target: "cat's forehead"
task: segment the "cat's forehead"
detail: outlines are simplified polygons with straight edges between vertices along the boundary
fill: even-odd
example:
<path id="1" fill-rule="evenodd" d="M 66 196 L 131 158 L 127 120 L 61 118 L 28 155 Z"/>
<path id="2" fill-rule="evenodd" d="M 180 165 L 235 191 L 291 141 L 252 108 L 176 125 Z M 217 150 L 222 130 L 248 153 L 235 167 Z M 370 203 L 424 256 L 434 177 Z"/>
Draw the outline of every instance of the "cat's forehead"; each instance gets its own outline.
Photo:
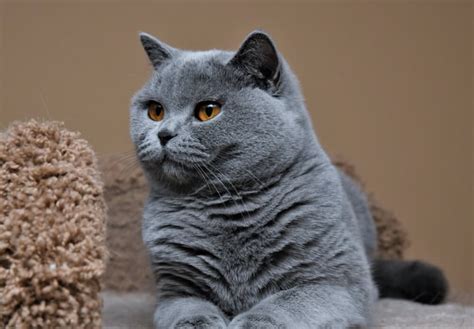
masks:
<path id="1" fill-rule="evenodd" d="M 171 60 L 169 64 L 164 68 L 162 76 L 167 76 L 167 78 L 176 77 L 182 77 L 182 76 L 191 78 L 195 76 L 204 76 L 208 75 L 213 76 L 217 74 L 223 69 L 230 58 L 231 54 L 227 52 L 216 50 L 210 50 L 206 51 L 183 51 L 177 56 Z"/>
<path id="2" fill-rule="evenodd" d="M 231 57 L 233 52 L 226 51 L 214 49 L 209 50 L 199 51 L 181 51 L 180 54 L 176 58 L 177 62 L 185 63 L 189 63 L 202 64 L 208 62 L 214 62 L 214 63 L 218 62 L 222 64 L 226 64 Z"/>
<path id="3" fill-rule="evenodd" d="M 182 100 L 206 97 L 220 96 L 218 94 L 226 91 L 230 84 L 226 65 L 232 56 L 232 53 L 218 50 L 211 50 L 207 51 L 190 52 L 190 51 L 183 52 L 171 60 L 168 64 L 154 72 L 150 87 L 155 89 L 164 96 L 171 97 L 176 97 Z"/>

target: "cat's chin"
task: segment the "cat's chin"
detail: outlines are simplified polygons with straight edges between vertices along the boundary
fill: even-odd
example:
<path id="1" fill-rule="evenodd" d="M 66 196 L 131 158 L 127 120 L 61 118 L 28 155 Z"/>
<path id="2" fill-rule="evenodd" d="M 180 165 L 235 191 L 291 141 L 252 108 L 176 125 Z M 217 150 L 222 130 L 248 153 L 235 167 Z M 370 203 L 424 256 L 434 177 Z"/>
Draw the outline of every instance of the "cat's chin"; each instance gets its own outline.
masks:
<path id="1" fill-rule="evenodd" d="M 172 185 L 178 187 L 184 187 L 193 183 L 195 176 L 193 169 L 184 164 L 171 159 L 169 157 L 165 157 L 160 163 L 158 169 L 160 173 L 160 180 L 167 185 Z"/>
<path id="2" fill-rule="evenodd" d="M 161 162 L 160 166 L 163 173 L 165 175 L 171 178 L 175 178 L 176 180 L 180 180 L 185 177 L 188 176 L 189 169 L 183 166 L 184 165 L 168 158 Z"/>

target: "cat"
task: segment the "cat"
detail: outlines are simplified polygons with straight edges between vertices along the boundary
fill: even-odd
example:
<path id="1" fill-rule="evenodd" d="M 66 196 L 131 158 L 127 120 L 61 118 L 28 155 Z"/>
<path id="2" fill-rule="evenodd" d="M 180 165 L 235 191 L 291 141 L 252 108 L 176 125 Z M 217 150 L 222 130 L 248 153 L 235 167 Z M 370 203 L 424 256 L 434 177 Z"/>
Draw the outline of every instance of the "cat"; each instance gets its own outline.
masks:
<path id="1" fill-rule="evenodd" d="M 439 268 L 420 262 L 376 260 L 376 232 L 366 197 L 356 183 L 334 167 L 315 136 L 297 79 L 269 36 L 261 31 L 253 31 L 236 51 L 185 51 L 174 48 L 145 33 L 140 33 L 140 40 L 153 67 L 151 78 L 132 98 L 130 113 L 130 134 L 140 163 L 149 182 L 150 192 L 144 208 L 142 234 L 155 275 L 158 302 L 154 317 L 155 328 L 361 328 L 370 326 L 373 305 L 379 296 L 415 299 L 428 303 L 440 303 L 446 294 L 446 281 Z"/>

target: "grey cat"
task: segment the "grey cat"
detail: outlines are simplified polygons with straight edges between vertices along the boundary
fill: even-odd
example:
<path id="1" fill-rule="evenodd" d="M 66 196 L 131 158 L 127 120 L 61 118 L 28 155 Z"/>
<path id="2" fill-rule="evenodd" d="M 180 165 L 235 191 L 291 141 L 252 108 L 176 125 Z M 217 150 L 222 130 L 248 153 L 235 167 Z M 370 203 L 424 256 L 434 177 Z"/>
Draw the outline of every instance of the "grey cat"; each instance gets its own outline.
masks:
<path id="1" fill-rule="evenodd" d="M 156 278 L 158 304 L 154 317 L 155 327 L 163 328 L 357 328 L 370 326 L 372 308 L 379 294 L 374 281 L 379 285 L 381 296 L 408 298 L 434 303 L 441 302 L 446 292 L 446 284 L 441 271 L 430 265 L 419 262 L 379 261 L 373 259 L 376 249 L 376 233 L 365 195 L 353 181 L 334 167 L 316 138 L 296 77 L 267 34 L 257 31 L 248 36 L 237 52 L 215 50 L 194 52 L 175 49 L 145 33 L 139 36 L 153 67 L 151 79 L 133 98 L 130 112 L 131 132 L 137 155 L 149 182 L 150 194 L 145 206 L 142 232 Z"/>

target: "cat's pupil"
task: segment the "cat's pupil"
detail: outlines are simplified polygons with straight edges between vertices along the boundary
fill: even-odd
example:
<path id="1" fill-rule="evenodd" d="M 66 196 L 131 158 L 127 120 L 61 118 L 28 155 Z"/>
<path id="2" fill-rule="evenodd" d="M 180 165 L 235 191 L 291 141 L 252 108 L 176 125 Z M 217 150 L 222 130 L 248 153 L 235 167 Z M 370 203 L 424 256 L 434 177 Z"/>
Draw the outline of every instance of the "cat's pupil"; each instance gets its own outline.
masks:
<path id="1" fill-rule="evenodd" d="M 212 115 L 213 111 L 213 106 L 211 105 L 207 105 L 209 106 L 206 106 L 205 112 L 208 117 L 210 117 Z"/>

